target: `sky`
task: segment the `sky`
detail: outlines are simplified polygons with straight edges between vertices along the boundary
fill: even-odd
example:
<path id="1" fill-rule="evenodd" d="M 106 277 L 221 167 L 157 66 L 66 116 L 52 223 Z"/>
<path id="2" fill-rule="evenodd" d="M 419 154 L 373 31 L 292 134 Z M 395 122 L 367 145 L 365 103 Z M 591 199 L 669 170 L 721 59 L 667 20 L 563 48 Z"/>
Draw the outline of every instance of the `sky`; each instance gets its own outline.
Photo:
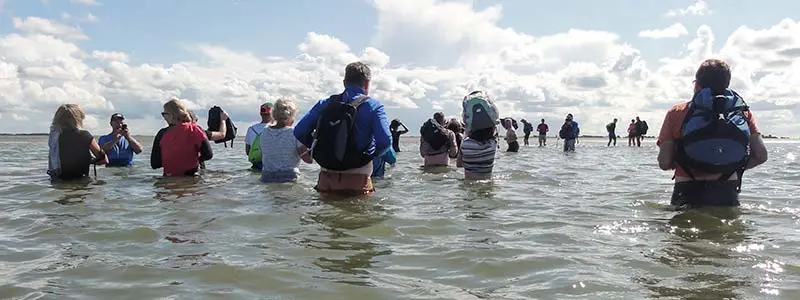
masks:
<path id="1" fill-rule="evenodd" d="M 733 67 L 732 88 L 739 92 L 751 108 L 764 134 L 800 136 L 800 81 L 800 1 L 682 0 L 633 2 L 620 0 L 595 1 L 485 0 L 464 1 L 410 0 L 339 0 L 335 1 L 197 0 L 0 0 L 0 119 L 3 133 L 46 132 L 57 107 L 65 103 L 79 103 L 88 114 L 84 126 L 97 135 L 109 132 L 108 118 L 113 112 L 123 113 L 134 134 L 151 135 L 166 124 L 160 117 L 161 105 L 173 95 L 181 98 L 202 117 L 213 104 L 225 108 L 243 133 L 246 127 L 258 121 L 259 104 L 283 98 L 295 101 L 302 113 L 320 99 L 341 91 L 345 65 L 356 60 L 368 63 L 374 71 L 370 94 L 385 105 L 389 117 L 402 119 L 413 131 L 436 111 L 458 117 L 464 95 L 473 90 L 487 90 L 503 116 L 536 120 L 543 118 L 557 126 L 568 112 L 574 115 L 584 134 L 604 134 L 606 124 L 616 117 L 624 123 L 638 115 L 648 123 L 655 134 L 670 106 L 691 99 L 693 74 L 704 59 L 721 58 Z"/>

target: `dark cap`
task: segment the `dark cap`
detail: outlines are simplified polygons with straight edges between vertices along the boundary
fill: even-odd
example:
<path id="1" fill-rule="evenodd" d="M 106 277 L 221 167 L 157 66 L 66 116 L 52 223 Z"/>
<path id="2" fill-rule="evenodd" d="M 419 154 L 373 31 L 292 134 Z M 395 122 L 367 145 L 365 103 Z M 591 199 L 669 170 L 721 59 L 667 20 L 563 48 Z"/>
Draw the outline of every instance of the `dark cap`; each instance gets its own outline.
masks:
<path id="1" fill-rule="evenodd" d="M 114 113 L 113 115 L 112 113 L 110 120 L 111 118 L 111 122 L 112 121 L 116 119 L 123 119 L 124 121 L 125 117 L 120 113 Z"/>

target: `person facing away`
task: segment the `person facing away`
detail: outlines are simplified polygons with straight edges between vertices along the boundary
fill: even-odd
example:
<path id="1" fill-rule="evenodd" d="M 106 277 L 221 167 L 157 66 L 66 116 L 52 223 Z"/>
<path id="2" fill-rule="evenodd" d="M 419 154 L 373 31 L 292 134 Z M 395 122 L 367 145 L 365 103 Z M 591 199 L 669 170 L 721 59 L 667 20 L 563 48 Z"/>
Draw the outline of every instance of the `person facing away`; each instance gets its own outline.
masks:
<path id="1" fill-rule="evenodd" d="M 568 114 L 565 120 L 565 122 L 562 126 L 559 132 L 559 136 L 564 140 L 563 152 L 574 152 L 577 141 L 580 131 L 578 123 L 573 120 L 573 114 Z"/>
<path id="2" fill-rule="evenodd" d="M 629 147 L 632 147 L 635 143 L 635 138 L 637 131 L 636 125 L 635 123 L 635 119 L 632 119 L 627 130 L 628 134 L 628 141 Z"/>
<path id="3" fill-rule="evenodd" d="M 62 104 L 56 111 L 53 118 L 48 139 L 49 152 L 48 157 L 48 168 L 47 173 L 53 181 L 60 180 L 74 180 L 83 178 L 89 175 L 89 167 L 93 164 L 107 164 L 108 160 L 106 155 L 91 133 L 83 129 L 83 122 L 86 114 L 78 104 Z"/>
<path id="4" fill-rule="evenodd" d="M 634 134 L 636 145 L 637 147 L 641 147 L 641 140 L 644 133 L 644 128 L 643 123 L 640 119 L 639 116 L 636 116 L 635 119 L 636 120 L 634 124 L 635 126 L 635 136 Z"/>
<path id="5" fill-rule="evenodd" d="M 508 144 L 507 152 L 518 152 L 519 148 L 519 144 L 517 140 L 517 135 L 515 129 L 513 125 L 513 119 L 509 118 L 503 119 L 503 126 L 506 130 L 506 134 L 504 138 Z"/>
<path id="6" fill-rule="evenodd" d="M 392 145 L 392 139 L 383 105 L 378 100 L 368 96 L 372 70 L 363 62 L 355 62 L 345 66 L 344 91 L 340 94 L 318 101 L 297 124 L 294 130 L 294 135 L 302 144 L 311 149 L 312 157 L 321 167 L 316 190 L 323 193 L 333 193 L 343 195 L 364 195 L 374 192 L 371 176 L 373 169 L 372 161 L 375 157 L 383 155 Z M 348 124 L 352 118 L 354 124 Z"/>
<path id="7" fill-rule="evenodd" d="M 189 111 L 178 98 L 173 97 L 163 105 L 163 110 L 161 114 L 168 126 L 158 131 L 154 139 L 150 162 L 153 169 L 163 168 L 163 176 L 194 176 L 200 168 L 200 163 L 212 159 L 213 155 L 207 132 L 194 122 Z"/>
<path id="8" fill-rule="evenodd" d="M 485 92 L 479 91 L 474 91 L 465 97 L 463 101 L 463 119 L 466 125 L 465 127 L 466 137 L 461 146 L 457 160 L 457 166 L 464 168 L 465 179 L 470 180 L 486 180 L 491 179 L 497 147 L 496 132 L 496 123 L 498 122 L 499 116 L 497 109 L 490 98 Z"/>
<path id="9" fill-rule="evenodd" d="M 539 147 L 545 147 L 546 145 L 547 134 L 549 131 L 549 126 L 545 123 L 545 119 L 541 119 L 541 123 L 537 126 L 538 138 L 539 143 Z"/>
<path id="10" fill-rule="evenodd" d="M 768 155 L 754 116 L 742 98 L 734 91 L 729 88 L 731 76 L 730 67 L 723 61 L 716 59 L 710 59 L 703 62 L 695 74 L 694 95 L 691 101 L 675 105 L 666 114 L 657 142 L 660 150 L 658 156 L 659 167 L 663 170 L 674 170 L 674 185 L 671 201 L 671 207 L 677 209 L 688 209 L 706 206 L 738 206 L 742 175 L 747 170 L 760 165 L 767 161 Z"/>
<path id="11" fill-rule="evenodd" d="M 393 166 L 397 163 L 397 158 L 395 153 L 393 149 L 389 149 L 384 155 L 374 158 L 373 163 L 373 171 L 371 177 L 374 179 L 383 179 L 385 175 L 386 164 Z"/>
<path id="12" fill-rule="evenodd" d="M 433 118 L 426 121 L 422 126 L 420 130 L 421 134 L 420 139 L 420 154 L 423 158 L 425 167 L 448 166 L 450 158 L 457 158 L 458 151 L 455 134 L 451 131 L 445 128 L 445 118 L 443 113 L 438 112 L 433 115 Z"/>
<path id="13" fill-rule="evenodd" d="M 447 123 L 446 128 L 452 132 L 454 133 L 456 142 L 456 148 L 459 150 L 464 138 L 464 129 L 463 125 L 460 121 L 455 118 L 451 118 L 449 122 Z"/>
<path id="14" fill-rule="evenodd" d="M 618 120 L 617 118 L 614 118 L 612 122 L 606 125 L 606 128 L 608 132 L 608 136 L 609 140 L 607 146 L 608 147 L 610 147 L 613 140 L 613 145 L 616 146 L 617 138 L 615 131 Z"/>
<path id="15" fill-rule="evenodd" d="M 392 145 L 394 152 L 398 153 L 401 152 L 399 146 L 400 136 L 409 132 L 408 128 L 398 119 L 391 120 L 390 128 L 392 139 Z"/>
<path id="16" fill-rule="evenodd" d="M 260 147 L 254 145 L 260 145 L 259 138 L 263 130 L 273 121 L 272 112 L 273 105 L 270 103 L 263 103 L 260 107 L 260 112 L 261 122 L 251 125 L 248 129 L 245 138 L 245 154 L 248 155 L 248 159 L 251 163 L 251 169 L 258 170 L 262 170 L 262 157 Z"/>
<path id="17" fill-rule="evenodd" d="M 529 146 L 529 137 L 533 130 L 533 127 L 531 123 L 524 119 L 520 119 L 523 124 L 524 140 L 524 144 L 525 146 Z"/>
<path id="18" fill-rule="evenodd" d="M 298 141 L 293 134 L 294 130 L 293 126 L 297 110 L 295 103 L 289 100 L 282 99 L 275 102 L 274 109 L 272 115 L 275 123 L 264 128 L 260 135 L 260 147 L 262 155 L 262 170 L 261 182 L 291 182 L 296 181 L 299 175 L 299 164 L 301 159 L 307 163 L 313 163 L 307 147 Z"/>
<path id="19" fill-rule="evenodd" d="M 106 167 L 122 167 L 132 165 L 133 161 L 134 155 L 142 153 L 142 146 L 136 139 L 131 136 L 130 131 L 126 123 L 123 115 L 119 113 L 113 113 L 110 119 L 111 133 L 98 138 L 98 142 L 108 156 L 109 161 Z"/>

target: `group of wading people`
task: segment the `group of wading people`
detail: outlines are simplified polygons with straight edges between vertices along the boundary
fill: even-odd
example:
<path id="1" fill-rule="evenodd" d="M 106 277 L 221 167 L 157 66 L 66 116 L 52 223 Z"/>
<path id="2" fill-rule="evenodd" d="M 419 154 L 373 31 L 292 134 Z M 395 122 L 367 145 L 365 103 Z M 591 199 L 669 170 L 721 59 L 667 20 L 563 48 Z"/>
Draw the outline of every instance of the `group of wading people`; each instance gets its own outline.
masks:
<path id="1" fill-rule="evenodd" d="M 397 120 L 388 122 L 382 103 L 370 95 L 371 69 L 360 61 L 346 65 L 342 92 L 319 100 L 296 122 L 297 107 L 293 101 L 284 99 L 259 106 L 262 121 L 248 128 L 245 151 L 254 169 L 259 170 L 262 182 L 292 182 L 298 179 L 300 161 L 319 164 L 320 168 L 315 189 L 323 194 L 363 195 L 375 192 L 371 179 L 382 177 L 385 166 L 396 162 L 400 136 L 409 129 Z M 767 161 L 767 152 L 753 114 L 740 96 L 729 88 L 731 73 L 729 66 L 721 60 L 711 59 L 702 63 L 695 75 L 693 99 L 677 104 L 668 111 L 657 139 L 659 168 L 674 171 L 674 185 L 670 208 L 685 209 L 707 206 L 737 206 L 743 172 Z M 462 120 L 446 120 L 443 114 L 437 113 L 421 127 L 420 153 L 426 165 L 449 165 L 451 160 L 464 170 L 465 180 L 488 180 L 492 178 L 498 135 L 498 123 L 507 131 L 504 137 L 510 152 L 519 149 L 513 118 L 499 119 L 496 107 L 486 92 L 474 91 L 463 97 Z M 85 115 L 79 105 L 66 104 L 59 107 L 53 119 L 49 140 L 48 173 L 53 180 L 70 180 L 88 177 L 90 165 L 127 166 L 133 164 L 133 156 L 141 152 L 141 144 L 132 137 L 122 114 L 113 114 L 110 119 L 111 133 L 98 140 L 82 128 Z M 209 141 L 225 141 L 227 114 L 220 112 L 216 130 L 203 130 L 180 99 L 171 99 L 164 104 L 161 114 L 168 126 L 157 132 L 150 159 L 152 169 L 162 168 L 164 176 L 192 176 L 198 174 L 203 162 L 214 158 Z M 570 113 L 559 131 L 565 151 L 573 151 L 580 129 Z M 629 127 L 629 145 L 641 146 L 641 137 L 646 130 L 636 118 Z M 540 146 L 546 146 L 547 125 L 543 120 L 537 127 Z M 526 145 L 533 128 L 527 121 L 523 121 Z M 609 129 L 609 147 L 616 139 L 614 121 Z"/>

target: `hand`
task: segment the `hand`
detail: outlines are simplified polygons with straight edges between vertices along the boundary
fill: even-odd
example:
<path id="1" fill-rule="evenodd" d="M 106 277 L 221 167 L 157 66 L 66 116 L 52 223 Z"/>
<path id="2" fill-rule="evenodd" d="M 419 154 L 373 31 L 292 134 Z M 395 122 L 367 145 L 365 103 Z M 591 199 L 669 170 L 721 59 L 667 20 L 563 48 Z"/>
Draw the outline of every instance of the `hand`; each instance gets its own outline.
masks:
<path id="1" fill-rule="evenodd" d="M 122 130 L 122 135 L 127 139 L 131 138 L 130 137 L 130 132 L 128 128 L 126 128 Z"/>
<path id="2" fill-rule="evenodd" d="M 118 127 L 114 132 L 114 138 L 118 140 L 119 139 L 124 136 L 124 130 L 120 127 Z"/>

